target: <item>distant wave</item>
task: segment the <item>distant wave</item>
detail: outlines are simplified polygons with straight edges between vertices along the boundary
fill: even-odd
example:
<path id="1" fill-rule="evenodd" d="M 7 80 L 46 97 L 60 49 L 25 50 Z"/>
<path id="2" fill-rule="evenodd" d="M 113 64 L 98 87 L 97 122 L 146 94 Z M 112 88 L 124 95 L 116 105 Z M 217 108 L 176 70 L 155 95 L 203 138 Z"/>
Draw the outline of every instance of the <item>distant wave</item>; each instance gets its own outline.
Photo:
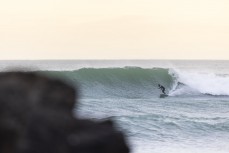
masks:
<path id="1" fill-rule="evenodd" d="M 72 82 L 80 85 L 84 97 L 91 98 L 132 98 L 144 98 L 157 97 L 161 92 L 158 88 L 157 84 L 161 84 L 166 87 L 166 91 L 170 96 L 203 95 L 201 94 L 217 96 L 225 95 L 229 95 L 229 90 L 227 90 L 229 86 L 229 76 L 220 76 L 215 74 L 211 74 L 191 73 L 178 71 L 173 69 L 159 68 L 151 68 L 129 67 L 125 67 L 123 68 L 83 68 L 78 70 L 70 71 L 43 71 L 41 72 L 52 76 L 64 78 L 68 78 Z"/>

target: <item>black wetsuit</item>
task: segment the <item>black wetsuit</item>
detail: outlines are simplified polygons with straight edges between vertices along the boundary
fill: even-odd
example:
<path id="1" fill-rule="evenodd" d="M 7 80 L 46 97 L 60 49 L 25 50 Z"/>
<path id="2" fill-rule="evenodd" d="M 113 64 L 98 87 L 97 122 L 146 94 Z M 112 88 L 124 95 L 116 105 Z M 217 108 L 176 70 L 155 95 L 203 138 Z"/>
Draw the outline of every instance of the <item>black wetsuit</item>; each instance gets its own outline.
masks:
<path id="1" fill-rule="evenodd" d="M 159 85 L 159 89 L 161 89 L 162 93 L 165 94 L 166 94 L 165 91 L 165 87 L 159 84 L 158 87 Z"/>

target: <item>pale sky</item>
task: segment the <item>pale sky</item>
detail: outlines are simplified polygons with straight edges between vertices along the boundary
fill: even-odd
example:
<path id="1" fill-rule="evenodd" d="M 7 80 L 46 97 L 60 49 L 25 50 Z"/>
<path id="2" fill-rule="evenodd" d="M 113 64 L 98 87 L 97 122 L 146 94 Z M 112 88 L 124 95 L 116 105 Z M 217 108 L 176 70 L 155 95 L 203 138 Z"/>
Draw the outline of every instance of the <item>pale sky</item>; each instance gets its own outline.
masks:
<path id="1" fill-rule="evenodd" d="M 35 0 L 0 0 L 0 59 L 99 59 L 224 59 L 229 60 L 229 0 Z"/>

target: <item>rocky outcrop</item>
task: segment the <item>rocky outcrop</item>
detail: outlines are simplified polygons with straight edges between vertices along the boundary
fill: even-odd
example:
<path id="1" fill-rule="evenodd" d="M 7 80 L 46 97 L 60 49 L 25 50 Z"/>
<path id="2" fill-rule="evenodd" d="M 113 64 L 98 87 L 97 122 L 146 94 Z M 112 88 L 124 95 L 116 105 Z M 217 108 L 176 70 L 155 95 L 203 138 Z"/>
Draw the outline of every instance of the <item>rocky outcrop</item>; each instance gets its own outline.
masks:
<path id="1" fill-rule="evenodd" d="M 112 120 L 103 121 L 83 120 L 73 116 L 73 110 L 77 105 L 77 89 L 74 87 L 60 80 L 51 78 L 32 72 L 2 72 L 0 75 L 0 152 L 3 153 L 129 153 L 129 149 L 126 143 L 123 133 L 117 130 Z"/>

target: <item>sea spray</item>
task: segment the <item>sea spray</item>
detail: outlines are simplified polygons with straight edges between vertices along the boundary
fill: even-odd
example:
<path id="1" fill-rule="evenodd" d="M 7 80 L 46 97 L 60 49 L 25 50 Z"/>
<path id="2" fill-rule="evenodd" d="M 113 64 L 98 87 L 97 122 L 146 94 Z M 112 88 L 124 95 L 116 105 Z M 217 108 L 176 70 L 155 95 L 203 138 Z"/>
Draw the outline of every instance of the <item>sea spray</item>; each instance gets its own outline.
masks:
<path id="1" fill-rule="evenodd" d="M 227 90 L 229 87 L 229 76 L 227 75 L 220 75 L 212 73 L 191 72 L 178 71 L 176 71 L 176 84 L 173 90 L 170 94 L 173 95 L 186 95 L 190 94 L 195 95 L 201 94 L 217 96 L 224 96 L 222 95 L 228 96 L 229 94 L 229 90 Z"/>

